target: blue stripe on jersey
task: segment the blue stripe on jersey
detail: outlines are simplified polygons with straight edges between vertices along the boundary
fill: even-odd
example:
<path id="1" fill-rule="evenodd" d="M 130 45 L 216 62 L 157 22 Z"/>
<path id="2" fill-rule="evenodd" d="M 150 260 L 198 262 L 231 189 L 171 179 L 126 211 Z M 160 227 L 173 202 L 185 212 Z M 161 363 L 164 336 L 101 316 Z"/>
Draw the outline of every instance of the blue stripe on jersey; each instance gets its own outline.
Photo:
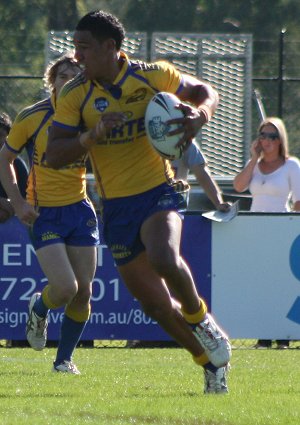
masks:
<path id="1" fill-rule="evenodd" d="M 82 116 L 82 113 L 86 104 L 91 96 L 93 91 L 95 87 L 94 83 L 91 82 L 89 90 L 84 100 L 83 100 L 82 104 L 80 108 L 80 113 Z"/>
<path id="2" fill-rule="evenodd" d="M 54 126 L 64 129 L 69 130 L 73 132 L 74 131 L 78 131 L 76 132 L 80 131 L 80 126 L 76 126 L 76 127 L 63 124 L 57 121 L 53 121 L 52 124 Z"/>
<path id="3" fill-rule="evenodd" d="M 51 99 L 49 98 L 37 103 L 31 107 L 25 109 L 19 114 L 18 121 L 21 121 L 31 115 L 38 112 L 49 111 L 47 110 L 51 111 L 52 115 L 54 112 L 54 110 L 51 103 Z"/>
<path id="4" fill-rule="evenodd" d="M 178 89 L 177 89 L 175 94 L 177 95 L 178 94 L 183 90 L 184 86 L 184 81 L 183 77 L 181 77 L 181 81 L 179 86 Z"/>

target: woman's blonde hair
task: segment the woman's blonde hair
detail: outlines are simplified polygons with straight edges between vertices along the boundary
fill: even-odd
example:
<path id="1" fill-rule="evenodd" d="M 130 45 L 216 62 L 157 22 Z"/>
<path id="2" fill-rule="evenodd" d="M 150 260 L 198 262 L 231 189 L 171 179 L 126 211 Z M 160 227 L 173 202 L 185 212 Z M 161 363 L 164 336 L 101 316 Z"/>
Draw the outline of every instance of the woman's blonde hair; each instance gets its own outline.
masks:
<path id="1" fill-rule="evenodd" d="M 80 68 L 78 63 L 74 57 L 74 53 L 70 51 L 66 53 L 55 61 L 55 62 L 50 63 L 47 68 L 44 75 L 44 83 L 45 85 L 50 91 L 52 94 L 55 90 L 55 81 L 57 76 L 58 70 L 59 67 L 64 64 Z"/>
<path id="2" fill-rule="evenodd" d="M 267 117 L 260 123 L 258 131 L 260 132 L 264 126 L 269 125 L 273 125 L 276 129 L 278 133 L 280 141 L 281 141 L 279 152 L 280 155 L 286 159 L 289 157 L 289 149 L 288 136 L 286 128 L 284 123 L 281 118 L 275 117 Z"/>

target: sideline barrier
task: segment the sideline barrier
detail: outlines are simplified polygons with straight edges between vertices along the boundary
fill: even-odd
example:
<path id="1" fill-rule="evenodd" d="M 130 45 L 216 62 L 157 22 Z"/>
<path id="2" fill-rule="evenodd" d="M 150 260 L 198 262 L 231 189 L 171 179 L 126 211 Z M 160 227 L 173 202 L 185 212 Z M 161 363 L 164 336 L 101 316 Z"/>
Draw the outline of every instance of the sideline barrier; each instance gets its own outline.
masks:
<path id="1" fill-rule="evenodd" d="M 191 212 L 186 214 L 183 233 L 182 252 L 192 270 L 197 286 L 217 319 L 232 338 L 300 339 L 300 216 L 296 214 L 241 214 L 229 223 L 213 223 L 201 217 L 199 213 Z M 25 325 L 27 318 L 27 306 L 31 294 L 42 289 L 46 282 L 29 239 L 27 229 L 14 217 L 4 224 L 0 224 L 0 339 L 25 340 Z M 90 322 L 85 331 L 82 339 L 107 339 L 168 340 L 169 338 L 157 324 L 142 312 L 138 302 L 130 295 L 118 274 L 109 250 L 103 244 L 98 247 L 98 266 L 93 284 L 92 311 Z M 63 309 L 51 311 L 49 329 L 49 340 L 58 339 L 58 325 L 62 318 Z"/>
<path id="2" fill-rule="evenodd" d="M 25 326 L 27 318 L 28 302 L 33 292 L 40 291 L 47 282 L 40 268 L 33 248 L 30 242 L 27 229 L 14 217 L 4 224 L 0 224 L 0 244 L 0 339 L 25 340 Z M 98 261 L 96 273 L 93 284 L 92 307 L 92 312 L 89 325 L 85 329 L 82 339 L 136 339 L 159 340 L 170 339 L 156 323 L 143 313 L 138 302 L 129 294 L 118 273 L 111 255 L 105 244 L 98 247 Z M 183 243 L 185 254 L 192 268 L 198 271 L 196 278 L 208 303 L 210 304 L 210 251 L 211 229 L 210 223 L 198 215 L 190 216 L 187 221 L 183 238 Z M 53 340 L 57 339 L 59 333 L 58 324 L 62 319 L 63 309 L 51 311 L 49 319 L 48 338 Z M 199 241 L 196 250 L 188 241 Z M 102 229 L 99 223 L 100 235 Z"/>

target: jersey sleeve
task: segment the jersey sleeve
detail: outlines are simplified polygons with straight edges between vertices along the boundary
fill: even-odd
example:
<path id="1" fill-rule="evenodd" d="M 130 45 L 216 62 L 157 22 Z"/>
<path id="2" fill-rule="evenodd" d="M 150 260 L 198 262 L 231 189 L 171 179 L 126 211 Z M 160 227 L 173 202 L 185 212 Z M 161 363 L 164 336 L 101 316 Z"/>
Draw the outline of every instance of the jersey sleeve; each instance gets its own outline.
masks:
<path id="1" fill-rule="evenodd" d="M 172 93 L 178 93 L 182 87 L 182 83 L 183 79 L 181 73 L 171 64 L 167 62 L 163 61 L 158 61 L 160 62 L 156 62 L 157 70 L 156 72 L 151 73 L 152 82 L 151 82 L 154 87 L 159 91 L 164 91 Z"/>
<path id="2" fill-rule="evenodd" d="M 21 152 L 23 148 L 26 144 L 31 135 L 29 130 L 30 128 L 30 122 L 31 118 L 27 116 L 26 108 L 18 114 L 7 137 L 7 141 L 5 143 L 6 147 L 13 152 L 17 154 Z"/>
<path id="3" fill-rule="evenodd" d="M 63 88 L 58 97 L 56 104 L 56 108 L 54 116 L 52 125 L 69 130 L 74 131 L 79 131 L 80 127 L 81 117 L 80 110 L 81 112 L 81 100 L 79 90 L 79 86 L 74 88 L 67 83 Z"/>
<path id="4" fill-rule="evenodd" d="M 184 159 L 190 171 L 194 166 L 200 165 L 204 165 L 206 161 L 200 149 L 194 140 L 192 143 L 185 152 L 184 155 Z"/>

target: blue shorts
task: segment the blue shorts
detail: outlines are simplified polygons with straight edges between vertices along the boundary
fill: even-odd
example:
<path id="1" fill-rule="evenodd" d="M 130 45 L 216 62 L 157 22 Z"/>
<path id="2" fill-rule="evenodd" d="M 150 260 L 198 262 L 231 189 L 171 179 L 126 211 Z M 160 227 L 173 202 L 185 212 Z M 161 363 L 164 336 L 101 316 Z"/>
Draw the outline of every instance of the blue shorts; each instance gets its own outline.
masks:
<path id="1" fill-rule="evenodd" d="M 166 210 L 172 210 L 180 213 L 186 209 L 186 198 L 188 190 L 188 184 L 185 191 L 179 190 L 175 185 L 163 184 L 146 192 L 136 195 L 108 200 L 101 200 L 102 205 L 101 212 L 103 223 L 103 237 L 112 254 L 116 264 L 121 265 L 128 263 L 140 253 L 146 249 L 140 238 L 140 229 L 144 221 L 156 212 Z"/>
<path id="2" fill-rule="evenodd" d="M 99 232 L 96 214 L 92 205 L 88 198 L 74 204 L 58 207 L 39 207 L 39 216 L 34 223 L 30 232 L 31 241 L 36 251 L 45 246 L 58 243 L 74 246 L 94 246 L 99 244 Z"/>

